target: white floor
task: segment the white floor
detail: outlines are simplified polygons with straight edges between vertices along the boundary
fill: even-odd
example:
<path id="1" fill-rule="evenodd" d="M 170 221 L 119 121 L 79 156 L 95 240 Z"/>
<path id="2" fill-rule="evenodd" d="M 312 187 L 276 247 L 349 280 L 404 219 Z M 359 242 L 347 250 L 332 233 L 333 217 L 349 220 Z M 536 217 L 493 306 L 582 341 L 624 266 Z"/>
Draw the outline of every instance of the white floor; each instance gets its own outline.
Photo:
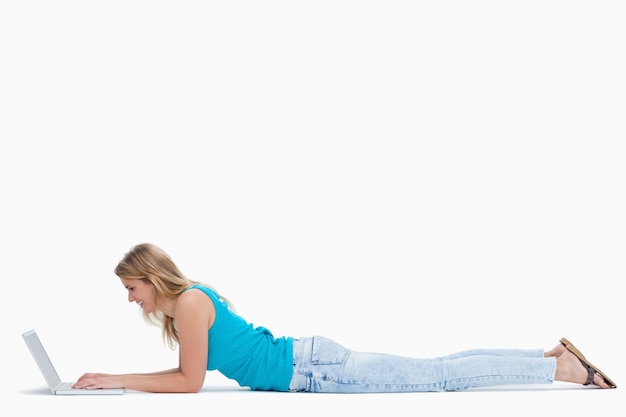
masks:
<path id="1" fill-rule="evenodd" d="M 581 389 L 556 385 L 549 388 L 527 388 L 517 387 L 494 390 L 477 390 L 455 393 L 385 394 L 370 395 L 338 395 L 271 393 L 252 392 L 231 387 L 207 387 L 198 394 L 179 395 L 151 394 L 130 392 L 122 396 L 108 397 L 70 397 L 52 396 L 42 389 L 27 389 L 9 396 L 10 402 L 3 401 L 3 408 L 14 411 L 14 415 L 28 415 L 50 412 L 67 416 L 81 416 L 91 412 L 100 415 L 126 415 L 130 413 L 159 416 L 169 416 L 181 413 L 205 415 L 212 412 L 229 413 L 233 415 L 249 415 L 255 413 L 262 415 L 291 416 L 295 414 L 304 416 L 335 415 L 339 413 L 370 413 L 374 415 L 387 415 L 414 416 L 423 413 L 442 415 L 522 416 L 537 415 L 556 415 L 583 416 L 593 415 L 599 412 L 616 412 L 623 408 L 625 397 L 622 390 L 603 391 L 594 389 Z"/>

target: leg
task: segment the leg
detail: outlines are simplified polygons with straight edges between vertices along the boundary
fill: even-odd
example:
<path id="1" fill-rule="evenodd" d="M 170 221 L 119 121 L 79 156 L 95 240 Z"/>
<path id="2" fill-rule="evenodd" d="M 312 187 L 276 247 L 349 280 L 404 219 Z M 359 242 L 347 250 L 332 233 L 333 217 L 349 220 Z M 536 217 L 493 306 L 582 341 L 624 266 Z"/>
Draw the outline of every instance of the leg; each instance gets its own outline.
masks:
<path id="1" fill-rule="evenodd" d="M 496 350 L 475 350 L 433 359 L 417 359 L 384 354 L 353 352 L 330 340 L 317 336 L 299 341 L 294 352 L 296 367 L 290 389 L 294 391 L 327 392 L 400 392 L 423 391 L 445 391 L 505 384 L 551 383 L 554 379 L 556 360 L 552 358 L 544 358 L 542 351 Z"/>

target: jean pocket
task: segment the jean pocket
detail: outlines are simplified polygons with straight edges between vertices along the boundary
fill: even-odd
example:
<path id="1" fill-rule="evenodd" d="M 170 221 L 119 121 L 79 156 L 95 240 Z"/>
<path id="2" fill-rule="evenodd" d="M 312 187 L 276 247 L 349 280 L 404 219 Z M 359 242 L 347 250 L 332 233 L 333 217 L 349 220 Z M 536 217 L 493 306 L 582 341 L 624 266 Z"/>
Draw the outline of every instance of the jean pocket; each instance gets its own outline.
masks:
<path id="1" fill-rule="evenodd" d="M 313 338 L 311 362 L 313 364 L 327 365 L 343 363 L 350 353 L 352 351 L 344 347 L 332 340 L 321 336 L 314 336 Z"/>

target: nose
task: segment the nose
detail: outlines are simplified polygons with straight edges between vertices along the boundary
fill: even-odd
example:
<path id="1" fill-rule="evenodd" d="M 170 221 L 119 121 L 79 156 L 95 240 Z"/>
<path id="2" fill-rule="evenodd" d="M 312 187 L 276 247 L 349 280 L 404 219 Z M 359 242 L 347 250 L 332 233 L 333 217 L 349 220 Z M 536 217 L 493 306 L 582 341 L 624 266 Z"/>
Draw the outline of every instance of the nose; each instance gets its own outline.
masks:
<path id="1" fill-rule="evenodd" d="M 130 292 L 129 290 L 128 297 L 128 302 L 133 302 L 134 300 L 134 298 Z"/>

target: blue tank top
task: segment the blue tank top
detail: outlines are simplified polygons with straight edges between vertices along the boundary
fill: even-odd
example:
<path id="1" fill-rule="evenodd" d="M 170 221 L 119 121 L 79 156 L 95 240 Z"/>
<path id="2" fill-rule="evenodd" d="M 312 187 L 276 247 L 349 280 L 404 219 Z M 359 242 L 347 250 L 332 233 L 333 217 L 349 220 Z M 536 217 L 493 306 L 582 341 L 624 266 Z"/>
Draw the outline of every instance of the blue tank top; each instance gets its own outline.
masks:
<path id="1" fill-rule="evenodd" d="M 293 338 L 289 337 L 275 338 L 270 331 L 262 327 L 255 328 L 241 317 L 228 308 L 227 304 L 211 289 L 200 285 L 193 285 L 187 289 L 196 288 L 205 293 L 213 302 L 216 314 L 214 322 L 208 333 L 209 346 L 207 370 L 217 370 L 227 377 L 236 381 L 241 386 L 245 386 L 255 390 L 288 391 L 293 371 Z"/>

